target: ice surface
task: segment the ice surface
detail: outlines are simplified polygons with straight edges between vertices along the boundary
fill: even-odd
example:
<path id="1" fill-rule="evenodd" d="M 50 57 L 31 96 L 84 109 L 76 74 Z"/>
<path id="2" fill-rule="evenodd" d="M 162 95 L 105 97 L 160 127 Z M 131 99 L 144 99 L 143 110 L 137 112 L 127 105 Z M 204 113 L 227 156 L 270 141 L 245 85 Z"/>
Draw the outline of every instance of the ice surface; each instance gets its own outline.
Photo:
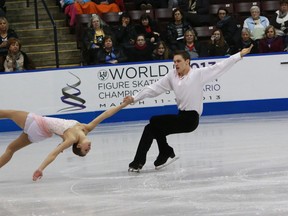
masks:
<path id="1" fill-rule="evenodd" d="M 192 133 L 172 135 L 167 138 L 169 143 L 180 158 L 172 164 L 158 171 L 154 169 L 153 163 L 159 152 L 154 142 L 148 155 L 146 164 L 141 173 L 127 173 L 128 164 L 132 161 L 143 129 L 147 121 L 102 124 L 93 132 L 89 136 L 93 143 L 90 153 L 85 158 L 75 157 L 70 149 L 61 154 L 52 165 L 47 167 L 41 180 L 36 182 L 32 182 L 32 174 L 49 152 L 60 143 L 61 139 L 55 136 L 40 143 L 33 144 L 17 152 L 9 163 L 0 170 L 0 216 L 148 216 L 197 216 L 243 216 L 260 215 L 271 216 L 288 215 L 288 137 L 287 133 L 288 125 L 288 112 L 264 113 L 236 115 L 208 116 L 202 117 L 198 129 Z M 4 151 L 6 147 L 20 132 L 0 133 L 1 142 L 0 147 L 0 154 Z"/>

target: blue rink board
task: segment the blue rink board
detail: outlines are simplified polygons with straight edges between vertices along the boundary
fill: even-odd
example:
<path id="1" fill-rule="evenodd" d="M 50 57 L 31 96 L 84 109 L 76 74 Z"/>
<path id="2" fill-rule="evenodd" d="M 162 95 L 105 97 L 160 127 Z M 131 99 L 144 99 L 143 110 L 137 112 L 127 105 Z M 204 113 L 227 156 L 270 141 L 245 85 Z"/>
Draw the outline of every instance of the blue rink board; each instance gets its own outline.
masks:
<path id="1" fill-rule="evenodd" d="M 282 111 L 288 111 L 288 98 L 284 98 L 282 99 L 273 99 L 261 100 L 241 101 L 228 102 L 210 103 L 204 103 L 204 110 L 202 115 L 219 115 L 228 114 L 251 113 L 259 112 Z M 111 122 L 132 121 L 143 120 L 148 120 L 152 115 L 170 114 L 177 113 L 177 107 L 174 105 L 170 105 L 168 106 L 155 107 L 141 108 L 132 108 L 124 109 L 108 119 L 105 120 L 106 123 Z M 78 122 L 87 123 L 97 116 L 102 112 L 100 110 L 95 112 L 89 112 L 68 114 L 56 115 L 50 117 L 55 117 L 69 119 L 74 119 L 80 121 Z M 9 131 L 13 131 L 21 129 L 10 120 L 2 119 L 0 122 L 0 132 Z"/>

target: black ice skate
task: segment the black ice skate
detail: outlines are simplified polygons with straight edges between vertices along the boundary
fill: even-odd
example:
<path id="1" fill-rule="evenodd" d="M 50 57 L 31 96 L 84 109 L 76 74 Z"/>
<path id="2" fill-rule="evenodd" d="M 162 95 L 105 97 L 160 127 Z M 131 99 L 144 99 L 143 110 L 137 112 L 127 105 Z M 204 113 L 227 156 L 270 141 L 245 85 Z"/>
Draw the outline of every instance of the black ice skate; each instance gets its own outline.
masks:
<path id="1" fill-rule="evenodd" d="M 138 163 L 133 161 L 133 163 L 132 161 L 129 165 L 128 172 L 138 172 L 139 173 L 143 166 L 143 164 Z"/>
<path id="2" fill-rule="evenodd" d="M 157 158 L 154 163 L 156 171 L 157 170 L 158 170 L 172 163 L 178 159 L 180 158 L 178 157 L 176 157 L 174 152 L 172 149 L 172 153 L 169 155 L 167 155 L 159 154 Z"/>

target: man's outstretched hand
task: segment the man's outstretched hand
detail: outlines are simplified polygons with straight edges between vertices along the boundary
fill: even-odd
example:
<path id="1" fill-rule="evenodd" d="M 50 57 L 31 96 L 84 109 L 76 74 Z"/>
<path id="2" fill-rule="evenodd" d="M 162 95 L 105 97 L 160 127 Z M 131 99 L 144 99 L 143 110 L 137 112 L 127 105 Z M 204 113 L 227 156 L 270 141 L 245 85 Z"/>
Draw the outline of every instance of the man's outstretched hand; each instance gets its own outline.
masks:
<path id="1" fill-rule="evenodd" d="M 33 177 L 33 181 L 35 181 L 42 178 L 43 174 L 41 170 L 38 169 L 34 172 Z"/>
<path id="2" fill-rule="evenodd" d="M 123 102 L 125 102 L 129 104 L 133 103 L 134 102 L 134 98 L 131 96 L 126 96 L 123 100 Z"/>
<path id="3" fill-rule="evenodd" d="M 253 44 L 251 44 L 251 46 L 247 48 L 242 49 L 240 52 L 241 57 L 245 56 L 245 55 L 250 53 L 252 48 L 253 48 Z"/>

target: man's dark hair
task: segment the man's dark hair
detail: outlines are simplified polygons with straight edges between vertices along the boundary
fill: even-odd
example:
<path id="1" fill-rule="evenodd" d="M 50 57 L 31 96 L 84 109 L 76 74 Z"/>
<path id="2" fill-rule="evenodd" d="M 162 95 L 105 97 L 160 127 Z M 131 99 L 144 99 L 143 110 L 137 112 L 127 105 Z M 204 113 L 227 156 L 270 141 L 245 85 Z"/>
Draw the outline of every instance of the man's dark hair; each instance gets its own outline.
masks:
<path id="1" fill-rule="evenodd" d="M 181 55 L 184 59 L 185 60 L 190 60 L 190 56 L 188 52 L 184 50 L 177 50 L 175 51 L 173 56 L 177 55 Z"/>
<path id="2" fill-rule="evenodd" d="M 229 14 L 229 11 L 226 9 L 228 8 L 223 7 L 219 7 L 217 11 L 217 15 L 218 15 L 220 10 L 226 11 L 225 12 L 227 16 Z"/>
<path id="3" fill-rule="evenodd" d="M 132 21 L 131 15 L 127 12 L 123 12 L 119 17 L 119 23 L 122 24 L 122 18 L 125 18 L 123 17 L 128 18 L 129 18 L 131 23 Z"/>

